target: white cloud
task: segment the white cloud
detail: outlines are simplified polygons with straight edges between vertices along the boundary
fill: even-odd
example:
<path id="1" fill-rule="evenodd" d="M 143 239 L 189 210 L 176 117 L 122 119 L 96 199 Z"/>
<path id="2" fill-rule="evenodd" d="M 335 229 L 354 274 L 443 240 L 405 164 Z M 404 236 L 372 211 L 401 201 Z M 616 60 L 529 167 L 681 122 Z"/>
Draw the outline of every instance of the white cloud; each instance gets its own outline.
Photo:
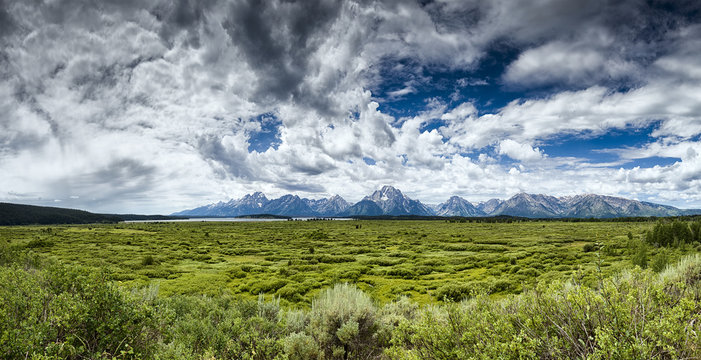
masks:
<path id="1" fill-rule="evenodd" d="M 505 139 L 500 142 L 498 148 L 498 154 L 505 155 L 515 160 L 526 162 L 532 162 L 542 160 L 545 156 L 543 151 L 537 148 L 534 148 L 527 144 L 522 144 L 510 139 Z"/>
<path id="2" fill-rule="evenodd" d="M 409 94 L 415 93 L 418 91 L 412 86 L 406 86 L 406 87 L 393 91 L 387 92 L 387 95 L 392 99 L 397 99 Z"/>
<path id="3" fill-rule="evenodd" d="M 507 83 L 517 86 L 534 86 L 560 84 L 581 87 L 599 82 L 603 80 L 607 81 L 633 75 L 637 69 L 635 65 L 620 58 L 615 54 L 602 47 L 589 44 L 558 41 L 554 41 L 536 48 L 530 49 L 520 54 L 517 60 L 509 65 L 504 75 L 504 79 Z"/>

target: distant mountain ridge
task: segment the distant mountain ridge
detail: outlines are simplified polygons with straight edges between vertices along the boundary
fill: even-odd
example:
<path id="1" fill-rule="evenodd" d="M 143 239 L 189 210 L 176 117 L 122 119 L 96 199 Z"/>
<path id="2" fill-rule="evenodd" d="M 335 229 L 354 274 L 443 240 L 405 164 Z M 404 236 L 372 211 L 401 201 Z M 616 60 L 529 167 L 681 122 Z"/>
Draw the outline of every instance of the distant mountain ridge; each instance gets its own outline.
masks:
<path id="1" fill-rule="evenodd" d="M 391 216 L 414 215 L 421 216 L 472 217 L 495 216 L 503 215 L 534 218 L 604 218 L 658 216 L 657 217 L 701 214 L 701 210 L 695 209 L 685 210 L 669 206 L 616 197 L 592 194 L 557 197 L 541 194 L 519 193 L 506 200 L 493 199 L 476 205 L 458 196 L 452 196 L 445 202 L 432 207 L 410 198 L 394 187 L 387 185 L 367 196 L 355 204 L 351 204 L 338 195 L 323 199 L 308 199 L 289 194 L 276 199 L 269 199 L 260 192 L 246 195 L 240 199 L 212 204 L 171 214 L 179 216 L 240 216 L 260 214 L 268 214 L 284 216 L 315 217 Z"/>
<path id="2" fill-rule="evenodd" d="M 276 199 L 268 199 L 262 192 L 256 192 L 253 194 L 247 194 L 243 198 L 231 200 L 227 202 L 220 202 L 178 212 L 173 214 L 177 216 L 210 216 L 231 217 L 261 214 L 267 214 L 285 216 L 316 217 L 314 216 L 336 216 L 346 210 L 350 205 L 344 199 L 337 195 L 327 199 L 312 200 L 289 194 Z"/>

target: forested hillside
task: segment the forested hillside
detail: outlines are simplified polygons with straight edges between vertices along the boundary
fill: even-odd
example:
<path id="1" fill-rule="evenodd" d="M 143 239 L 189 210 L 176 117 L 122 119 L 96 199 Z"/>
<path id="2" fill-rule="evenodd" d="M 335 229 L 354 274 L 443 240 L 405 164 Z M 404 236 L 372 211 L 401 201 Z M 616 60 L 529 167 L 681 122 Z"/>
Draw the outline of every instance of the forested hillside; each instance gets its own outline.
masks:
<path id="1" fill-rule="evenodd" d="M 7 203 L 0 203 L 0 225 L 56 224 L 75 224 L 116 222 L 122 220 L 114 215 L 107 215 L 91 213 L 86 211 L 53 207 L 47 207 Z"/>

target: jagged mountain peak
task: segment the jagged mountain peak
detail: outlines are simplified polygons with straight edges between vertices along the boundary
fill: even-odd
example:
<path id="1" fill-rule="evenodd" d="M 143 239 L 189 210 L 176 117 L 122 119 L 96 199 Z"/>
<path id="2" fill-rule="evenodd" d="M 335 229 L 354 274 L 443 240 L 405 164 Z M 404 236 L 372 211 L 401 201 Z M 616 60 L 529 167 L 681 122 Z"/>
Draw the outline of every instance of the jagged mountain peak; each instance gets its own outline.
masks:
<path id="1" fill-rule="evenodd" d="M 433 211 L 428 207 L 417 200 L 413 200 L 403 194 L 400 190 L 388 185 L 385 185 L 379 190 L 374 191 L 371 195 L 364 197 L 361 201 L 371 201 L 378 205 L 379 207 L 385 215 L 433 215 Z"/>
<path id="2" fill-rule="evenodd" d="M 247 194 L 242 197 L 242 199 L 267 199 L 267 197 L 261 192 L 255 192 L 252 194 Z"/>
<path id="3" fill-rule="evenodd" d="M 343 199 L 340 195 L 336 194 L 329 198 L 330 201 L 334 201 L 341 200 L 345 201 L 345 199 Z"/>
<path id="4" fill-rule="evenodd" d="M 301 198 L 297 195 L 291 194 L 288 194 L 284 195 L 277 199 L 292 200 L 301 200 Z"/>
<path id="5" fill-rule="evenodd" d="M 377 203 L 381 202 L 385 202 L 391 199 L 394 199 L 400 197 L 404 198 L 404 195 L 398 190 L 390 186 L 386 185 L 379 190 L 376 190 L 371 194 L 364 197 L 363 200 L 369 200 Z"/>
<path id="6" fill-rule="evenodd" d="M 258 204 L 262 207 L 263 205 L 269 201 L 269 199 L 261 192 L 256 192 L 252 194 L 247 194 L 240 199 L 230 201 L 230 203 L 236 203 L 234 202 L 243 203 L 253 203 Z"/>
<path id="7" fill-rule="evenodd" d="M 371 195 L 365 197 L 364 199 L 375 201 L 385 201 L 398 198 L 405 198 L 406 196 L 399 190 L 389 185 L 385 185 L 379 190 L 374 191 Z"/>
<path id="8" fill-rule="evenodd" d="M 435 211 L 436 215 L 443 216 L 461 216 L 468 217 L 483 216 L 486 214 L 474 206 L 473 204 L 461 197 L 454 195 L 449 198 L 446 202 L 440 204 L 435 207 Z"/>
<path id="9" fill-rule="evenodd" d="M 308 202 L 312 208 L 321 216 L 336 216 L 344 212 L 350 205 L 345 199 L 338 195 L 331 196 L 333 197 L 323 199 L 315 200 L 309 200 Z"/>
<path id="10" fill-rule="evenodd" d="M 382 192 L 400 192 L 399 190 L 394 187 L 390 185 L 385 185 L 379 190 Z"/>
<path id="11" fill-rule="evenodd" d="M 298 195 L 288 194 L 275 199 L 268 199 L 261 191 L 246 195 L 239 199 L 218 202 L 192 209 L 179 212 L 173 215 L 198 216 L 235 216 L 267 213 L 277 215 L 300 216 L 343 216 L 366 215 L 417 215 L 464 216 L 484 216 L 507 215 L 529 217 L 573 217 L 584 218 L 591 217 L 600 218 L 630 216 L 674 216 L 700 213 L 700 210 L 681 210 L 674 207 L 618 197 L 590 193 L 559 197 L 543 194 L 518 193 L 506 200 L 492 199 L 475 205 L 457 195 L 452 196 L 445 202 L 430 208 L 417 200 L 410 199 L 398 189 L 389 185 L 385 185 L 352 206 L 338 195 L 316 200 L 302 199 Z"/>

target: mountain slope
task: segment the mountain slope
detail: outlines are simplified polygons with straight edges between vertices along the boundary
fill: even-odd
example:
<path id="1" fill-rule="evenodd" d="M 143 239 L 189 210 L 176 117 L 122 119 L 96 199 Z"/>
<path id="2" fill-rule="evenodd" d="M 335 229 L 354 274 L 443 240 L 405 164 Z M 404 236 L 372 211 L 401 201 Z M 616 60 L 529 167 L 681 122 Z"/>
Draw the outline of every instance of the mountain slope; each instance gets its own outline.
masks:
<path id="1" fill-rule="evenodd" d="M 434 210 L 436 215 L 441 216 L 459 216 L 468 217 L 485 216 L 485 213 L 477 208 L 470 202 L 458 196 L 453 196 L 445 202 L 440 204 L 436 206 Z"/>
<path id="2" fill-rule="evenodd" d="M 599 217 L 603 218 L 623 216 L 620 210 L 608 203 L 603 197 L 597 196 L 576 196 L 571 199 L 568 199 L 568 208 L 562 215 L 566 217 L 579 217 L 583 218 L 592 217 Z"/>
<path id="3" fill-rule="evenodd" d="M 423 204 L 419 201 L 410 199 L 397 189 L 391 186 L 386 185 L 381 189 L 376 191 L 372 194 L 362 199 L 364 200 L 371 201 L 378 205 L 382 211 L 382 215 L 419 215 L 428 216 L 433 215 L 433 211 L 427 206 Z"/>
<path id="4" fill-rule="evenodd" d="M 669 206 L 616 197 L 592 194 L 561 197 L 556 197 L 545 195 L 520 193 L 507 200 L 502 202 L 491 212 L 486 212 L 488 216 L 504 215 L 518 216 L 536 218 L 550 218 L 561 217 L 586 218 L 642 217 L 655 216 L 660 217 L 699 214 L 699 210 L 684 210 Z"/>
<path id="5" fill-rule="evenodd" d="M 504 201 L 499 199 L 491 199 L 485 202 L 481 202 L 475 207 L 479 210 L 486 214 L 490 214 L 494 212 L 497 207 L 501 205 Z"/>
<path id="6" fill-rule="evenodd" d="M 489 215 L 505 215 L 526 217 L 547 218 L 560 216 L 564 208 L 564 206 L 559 198 L 539 194 L 535 195 L 524 193 L 520 193 L 505 201 L 495 208 Z"/>
<path id="7" fill-rule="evenodd" d="M 264 194 L 260 192 L 256 192 L 253 194 L 248 194 L 237 200 L 231 200 L 227 202 L 220 202 L 203 206 L 188 210 L 181 211 L 173 214 L 179 216 L 227 216 L 232 217 L 244 215 L 260 214 L 264 212 L 263 208 L 270 202 Z"/>
<path id="8" fill-rule="evenodd" d="M 288 194 L 274 200 L 269 201 L 262 209 L 262 213 L 275 215 L 290 216 L 316 216 L 317 214 L 309 205 L 298 196 Z"/>
<path id="9" fill-rule="evenodd" d="M 342 213 L 351 206 L 345 199 L 344 199 L 338 195 L 331 197 L 332 198 L 313 200 L 307 199 L 303 199 L 312 210 L 319 216 L 336 216 Z"/>
<path id="10" fill-rule="evenodd" d="M 589 217 L 606 218 L 619 217 L 642 216 L 674 216 L 683 215 L 687 213 L 686 211 L 669 206 L 616 197 L 591 194 L 579 195 L 567 199 L 568 207 L 567 211 L 563 212 L 563 216 L 568 217 Z"/>
<path id="11" fill-rule="evenodd" d="M 351 206 L 339 215 L 342 216 L 379 216 L 384 215 L 382 208 L 374 202 L 370 200 L 361 200 L 361 201 Z"/>

